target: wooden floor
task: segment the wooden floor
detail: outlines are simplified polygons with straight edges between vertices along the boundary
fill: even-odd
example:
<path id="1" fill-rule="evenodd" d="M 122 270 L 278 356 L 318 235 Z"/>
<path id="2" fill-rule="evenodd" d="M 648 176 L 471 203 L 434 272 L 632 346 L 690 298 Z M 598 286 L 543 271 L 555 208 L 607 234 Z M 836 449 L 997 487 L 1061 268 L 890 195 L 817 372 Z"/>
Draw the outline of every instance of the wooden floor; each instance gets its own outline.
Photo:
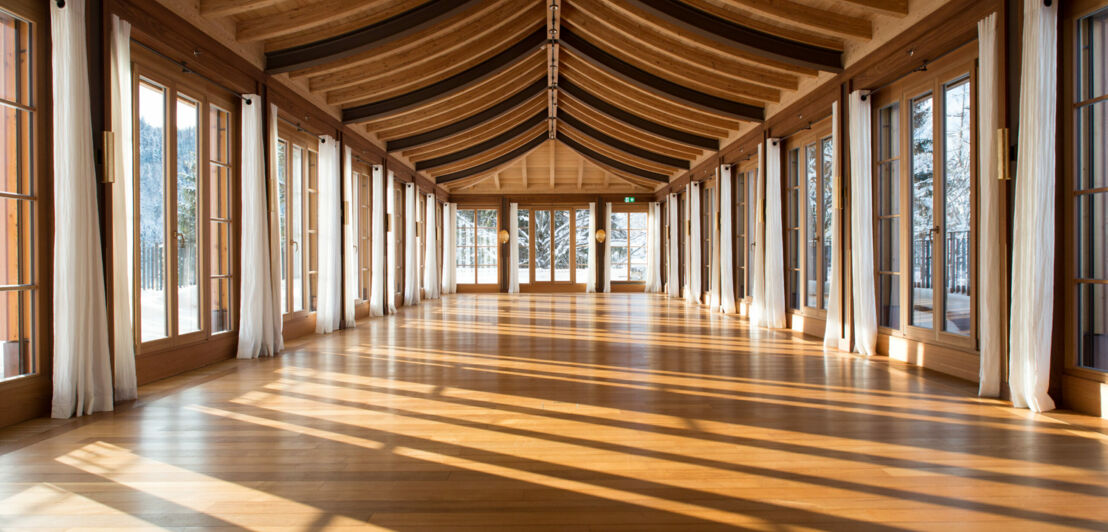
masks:
<path id="1" fill-rule="evenodd" d="M 974 397 L 974 386 L 883 359 L 824 353 L 818 343 L 780 332 L 749 329 L 743 319 L 717 316 L 656 295 L 561 295 L 460 295 L 402 310 L 398 316 L 364 321 L 354 330 L 296 342 L 278 359 L 223 363 L 142 389 L 139 403 L 83 420 L 29 422 L 0 432 L 0 528 L 169 528 L 318 530 L 345 527 L 385 530 L 703 530 L 718 529 L 911 530 L 1108 530 L 1108 430 L 1103 420 L 1067 414 L 1035 415 Z"/>

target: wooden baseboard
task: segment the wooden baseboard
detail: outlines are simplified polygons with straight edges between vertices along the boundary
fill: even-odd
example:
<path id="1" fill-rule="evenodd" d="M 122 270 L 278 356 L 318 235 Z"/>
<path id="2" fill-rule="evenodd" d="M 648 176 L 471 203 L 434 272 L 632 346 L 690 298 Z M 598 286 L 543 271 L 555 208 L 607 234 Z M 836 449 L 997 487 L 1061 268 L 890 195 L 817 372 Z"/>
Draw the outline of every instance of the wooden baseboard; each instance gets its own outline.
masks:
<path id="1" fill-rule="evenodd" d="M 877 352 L 890 358 L 934 370 L 949 375 L 972 382 L 979 382 L 979 368 L 980 362 L 979 355 L 975 352 L 968 352 L 945 346 L 921 342 L 913 339 L 885 334 L 878 334 L 877 347 Z"/>
<path id="2" fill-rule="evenodd" d="M 457 288 L 456 293 L 462 294 L 471 293 L 497 293 L 500 291 L 498 285 L 492 284 L 487 285 L 469 284 L 459 284 L 455 287 Z"/>
<path id="3" fill-rule="evenodd" d="M 1063 376 L 1062 392 L 1063 396 L 1060 402 L 1064 407 L 1081 413 L 1104 418 L 1108 418 L 1108 383 L 1107 383 L 1067 374 Z"/>

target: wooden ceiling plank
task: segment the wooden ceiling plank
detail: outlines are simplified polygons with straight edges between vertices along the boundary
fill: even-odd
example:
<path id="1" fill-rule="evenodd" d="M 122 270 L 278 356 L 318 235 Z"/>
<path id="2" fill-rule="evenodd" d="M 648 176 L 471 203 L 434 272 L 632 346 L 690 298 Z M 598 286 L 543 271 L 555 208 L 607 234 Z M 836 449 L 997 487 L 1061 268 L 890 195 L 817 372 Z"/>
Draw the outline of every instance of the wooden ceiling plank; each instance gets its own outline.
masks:
<path id="1" fill-rule="evenodd" d="M 620 161 L 640 169 L 670 176 L 678 170 L 666 165 L 662 165 L 627 153 L 613 148 L 586 135 L 570 125 L 563 123 L 562 128 L 563 138 L 571 139 L 595 152 L 614 160 Z"/>
<path id="2" fill-rule="evenodd" d="M 694 108 L 707 112 L 742 120 L 760 122 L 764 120 L 765 114 L 763 107 L 721 98 L 692 89 L 657 76 L 632 65 L 596 46 L 567 28 L 563 28 L 559 37 L 560 44 L 570 50 L 577 56 L 627 83 L 663 98 L 679 101 Z"/>
<path id="3" fill-rule="evenodd" d="M 425 171 L 427 175 L 434 176 L 447 174 L 473 167 L 495 159 L 514 150 L 518 147 L 527 143 L 535 135 L 542 131 L 546 130 L 546 124 L 540 124 L 521 136 L 486 151 L 452 163 L 444 165 Z"/>
<path id="4" fill-rule="evenodd" d="M 408 149 L 401 152 L 408 160 L 420 160 L 432 158 L 466 148 L 493 137 L 509 129 L 516 124 L 546 108 L 545 98 L 537 97 L 494 120 L 487 122 L 479 127 L 438 141 L 415 148 Z"/>
<path id="5" fill-rule="evenodd" d="M 463 119 L 427 132 L 398 139 L 387 141 L 387 151 L 396 151 L 419 147 L 456 135 L 466 133 L 484 125 L 524 105 L 546 90 L 546 84 L 544 80 L 538 80 L 519 92 L 491 107 Z"/>
<path id="6" fill-rule="evenodd" d="M 700 157 L 704 150 L 674 142 L 657 135 L 646 132 L 640 129 L 628 126 L 605 115 L 580 102 L 568 95 L 563 94 L 560 105 L 568 112 L 580 117 L 596 128 L 612 136 L 625 138 L 630 142 L 638 144 L 657 152 L 681 159 L 694 160 Z"/>
<path id="7" fill-rule="evenodd" d="M 882 12 L 884 14 L 900 17 L 907 15 L 909 11 L 908 0 L 845 0 L 845 1 Z"/>
<path id="8" fill-rule="evenodd" d="M 460 91 L 510 67 L 542 46 L 546 41 L 544 29 L 540 29 L 492 58 L 459 74 L 433 84 L 399 96 L 343 110 L 343 123 L 355 123 L 400 112 L 404 110 L 422 105 L 430 101 L 446 97 Z"/>
<path id="9" fill-rule="evenodd" d="M 538 125 L 546 123 L 546 111 L 540 112 L 521 122 L 507 131 L 485 141 L 452 153 L 434 158 L 416 161 L 416 171 L 422 171 L 441 166 L 471 157 L 502 145 L 520 137 Z"/>
<path id="10" fill-rule="evenodd" d="M 241 14 L 260 9 L 262 9 L 280 4 L 283 0 L 199 0 L 199 11 L 201 16 L 211 18 L 227 17 Z"/>
<path id="11" fill-rule="evenodd" d="M 635 156 L 671 167 L 688 170 L 691 166 L 689 161 L 663 155 L 647 150 L 606 134 L 564 111 L 559 120 L 597 141 L 619 150 Z"/>
<path id="12" fill-rule="evenodd" d="M 287 72 L 348 57 L 371 50 L 384 44 L 418 32 L 448 19 L 463 9 L 470 7 L 481 0 L 430 0 L 412 9 L 357 31 L 292 48 L 266 52 L 267 73 Z"/>
<path id="13" fill-rule="evenodd" d="M 795 41 L 738 24 L 675 0 L 626 0 L 636 7 L 649 12 L 654 16 L 664 19 L 686 32 L 695 33 L 714 40 L 724 46 L 741 48 L 749 53 L 759 54 L 765 57 L 809 68 L 837 73 L 843 70 L 842 51 Z"/>
<path id="14" fill-rule="evenodd" d="M 532 140 L 508 153 L 480 165 L 448 174 L 436 177 L 435 182 L 439 184 L 447 183 L 489 170 L 513 161 L 538 147 L 548 140 L 548 135 L 546 131 L 542 131 L 539 135 L 535 136 Z"/>
<path id="15" fill-rule="evenodd" d="M 869 19 L 835 10 L 805 4 L 791 0 L 731 0 L 729 4 L 735 11 L 739 9 L 769 18 L 776 23 L 787 26 L 801 26 L 824 35 L 830 34 L 837 37 L 860 39 L 871 39 L 873 32 L 872 23 Z M 709 1 L 688 0 L 692 5 L 703 9 L 714 4 Z"/>
<path id="16" fill-rule="evenodd" d="M 581 155 L 590 159 L 599 164 L 618 170 L 663 183 L 668 183 L 670 176 L 663 174 L 644 170 L 608 157 L 593 150 L 563 135 L 559 135 L 557 140 L 561 142 Z"/>

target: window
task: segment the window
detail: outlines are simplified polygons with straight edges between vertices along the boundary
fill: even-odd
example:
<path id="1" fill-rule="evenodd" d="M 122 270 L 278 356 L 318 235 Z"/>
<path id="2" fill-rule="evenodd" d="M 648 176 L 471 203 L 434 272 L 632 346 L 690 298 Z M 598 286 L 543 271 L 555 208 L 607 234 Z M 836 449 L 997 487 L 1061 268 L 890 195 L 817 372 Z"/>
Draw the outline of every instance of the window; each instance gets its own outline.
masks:
<path id="1" fill-rule="evenodd" d="M 281 285 L 282 311 L 287 314 L 314 310 L 314 287 L 305 281 L 306 272 L 314 274 L 314 264 L 309 264 L 309 259 L 315 256 L 315 225 L 306 221 L 314 211 L 314 204 L 309 204 L 309 200 L 314 200 L 315 152 L 308 148 L 315 145 L 316 139 L 293 130 L 286 130 L 281 127 L 277 150 L 277 172 L 279 227 L 281 246 Z"/>
<path id="2" fill-rule="evenodd" d="M 587 208 L 579 208 L 575 210 L 575 235 L 574 240 L 575 250 L 575 281 L 579 284 L 583 284 L 587 281 L 589 264 L 588 259 L 588 248 L 589 240 L 590 210 Z"/>
<path id="3" fill-rule="evenodd" d="M 307 271 L 308 309 L 313 312 L 317 310 L 318 288 L 318 222 L 319 218 L 318 195 L 318 151 L 304 150 L 302 156 L 305 166 L 303 172 L 304 179 L 306 186 L 306 221 L 308 246 L 306 250 Z"/>
<path id="4" fill-rule="evenodd" d="M 526 209 L 517 209 L 517 229 L 518 263 L 517 265 L 519 284 L 530 284 L 530 210 Z"/>
<path id="5" fill-rule="evenodd" d="M 647 245 L 647 213 L 643 211 L 633 212 L 611 212 L 611 220 L 610 251 L 611 281 L 616 282 L 624 281 L 635 282 L 641 282 L 645 281 L 648 260 Z"/>
<path id="6" fill-rule="evenodd" d="M 231 331 L 234 325 L 235 209 L 233 126 L 235 118 L 230 110 L 239 104 L 221 91 L 194 84 L 195 78 L 184 79 L 153 57 L 147 66 L 143 52 L 136 50 L 135 96 L 137 101 L 135 151 L 137 175 L 134 193 L 136 248 L 136 329 L 145 350 L 156 349 Z"/>
<path id="7" fill-rule="evenodd" d="M 498 256 L 497 228 L 498 218 L 497 209 L 458 209 L 456 223 L 456 265 L 456 279 L 458 284 L 498 284 L 497 262 Z"/>
<path id="8" fill-rule="evenodd" d="M 530 277 L 531 284 L 555 283 L 562 284 L 585 284 L 589 259 L 587 255 L 589 210 L 578 206 L 552 207 L 531 206 L 527 210 L 530 216 L 526 223 L 530 233 L 525 235 L 524 210 L 520 210 L 520 280 Z M 528 257 L 534 257 L 533 265 L 523 260 L 525 243 L 530 244 Z M 524 272 L 529 266 L 533 266 L 533 272 Z"/>
<path id="9" fill-rule="evenodd" d="M 1108 138 L 1105 133 L 1108 122 L 1108 68 L 1106 68 L 1105 46 L 1108 33 L 1108 9 L 1079 20 L 1077 27 L 1077 47 L 1075 57 L 1078 75 L 1074 95 L 1075 146 L 1074 197 L 1077 229 L 1075 286 L 1076 290 L 1078 343 L 1077 358 L 1078 366 L 1108 372 L 1108 150 L 1104 150 Z"/>
<path id="10" fill-rule="evenodd" d="M 736 300 L 742 300 L 746 294 L 746 239 L 747 199 L 746 188 L 747 178 L 746 173 L 740 172 L 736 166 L 733 170 L 734 184 L 732 188 L 734 199 L 734 206 L 732 214 L 734 226 L 734 244 L 733 249 L 734 257 L 735 279 L 734 287 Z"/>
<path id="11" fill-rule="evenodd" d="M 881 327 L 902 330 L 915 339 L 939 341 L 967 348 L 973 347 L 974 317 L 974 267 L 975 255 L 974 209 L 975 161 L 973 107 L 974 46 L 968 46 L 947 57 L 942 64 L 929 65 L 929 71 L 917 73 L 875 95 L 874 152 L 874 217 L 876 286 L 878 322 Z"/>
<path id="12" fill-rule="evenodd" d="M 715 205 L 716 195 L 715 180 L 704 182 L 701 188 L 701 232 L 701 262 L 702 270 L 701 274 L 702 292 L 708 293 L 711 286 L 712 273 L 711 271 L 713 251 L 713 243 L 716 227 L 716 212 Z"/>
<path id="13" fill-rule="evenodd" d="M 393 194 L 393 205 L 391 230 L 395 236 L 394 242 L 395 268 L 391 274 L 395 276 L 394 290 L 398 306 L 403 300 L 405 278 L 404 271 L 406 257 L 405 252 L 405 184 L 398 180 L 394 183 Z"/>
<path id="14" fill-rule="evenodd" d="M 800 273 L 800 229 L 800 180 L 799 176 L 801 159 L 800 148 L 795 148 L 787 151 L 787 180 L 785 189 L 787 204 L 785 229 L 786 233 L 786 269 L 788 277 L 787 290 L 787 305 L 793 309 L 800 309 L 801 296 Z"/>
<path id="15" fill-rule="evenodd" d="M 38 272 L 35 260 L 37 228 L 34 222 L 37 203 L 37 181 L 36 166 L 33 162 L 36 152 L 36 130 L 43 127 L 35 96 L 37 87 L 33 76 L 39 56 L 33 55 L 34 44 L 31 21 L 0 11 L 0 108 L 2 123 L 0 130 L 0 163 L 6 172 L 0 187 L 0 212 L 6 226 L 0 236 L 4 274 L 0 288 L 5 295 L 0 310 L 0 380 L 34 374 L 38 371 L 34 338 L 36 331 L 37 276 Z"/>
<path id="16" fill-rule="evenodd" d="M 356 173 L 355 180 L 357 189 L 358 251 L 359 272 L 358 279 L 358 299 L 362 301 L 370 300 L 372 248 L 370 242 L 371 228 L 371 172 L 365 171 Z"/>

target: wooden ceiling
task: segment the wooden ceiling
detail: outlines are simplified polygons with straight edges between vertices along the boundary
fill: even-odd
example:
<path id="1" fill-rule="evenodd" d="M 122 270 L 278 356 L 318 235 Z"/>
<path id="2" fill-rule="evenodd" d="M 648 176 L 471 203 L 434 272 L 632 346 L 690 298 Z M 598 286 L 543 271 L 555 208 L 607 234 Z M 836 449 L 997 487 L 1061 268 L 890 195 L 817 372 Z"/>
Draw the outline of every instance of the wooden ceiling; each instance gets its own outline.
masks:
<path id="1" fill-rule="evenodd" d="M 874 15 L 905 16 L 909 0 L 535 0 L 199 0 L 202 16 L 232 21 L 238 41 L 263 44 L 270 73 L 285 73 L 343 111 L 343 119 L 383 141 L 389 151 L 410 160 L 422 174 L 455 190 L 559 191 L 618 186 L 629 192 L 660 187 L 738 132 L 744 123 L 763 121 L 766 109 L 822 71 L 840 72 L 846 43 L 871 39 Z M 557 166 L 544 180 L 527 178 L 533 160 Z"/>

